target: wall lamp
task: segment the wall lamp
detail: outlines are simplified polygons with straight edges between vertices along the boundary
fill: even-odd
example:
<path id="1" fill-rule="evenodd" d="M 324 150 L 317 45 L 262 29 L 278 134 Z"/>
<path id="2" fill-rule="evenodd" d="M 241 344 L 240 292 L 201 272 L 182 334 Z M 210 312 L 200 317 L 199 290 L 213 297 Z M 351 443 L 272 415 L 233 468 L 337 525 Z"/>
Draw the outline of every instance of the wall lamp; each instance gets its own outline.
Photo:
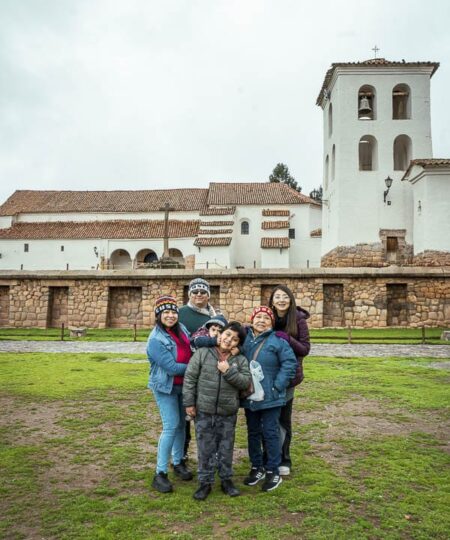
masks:
<path id="1" fill-rule="evenodd" d="M 387 188 L 384 192 L 384 203 L 386 203 L 387 196 L 392 185 L 393 181 L 393 179 L 388 176 L 385 180 L 385 184 Z"/>
<path id="2" fill-rule="evenodd" d="M 93 250 L 96 257 L 98 257 L 98 250 L 96 246 L 94 246 Z"/>

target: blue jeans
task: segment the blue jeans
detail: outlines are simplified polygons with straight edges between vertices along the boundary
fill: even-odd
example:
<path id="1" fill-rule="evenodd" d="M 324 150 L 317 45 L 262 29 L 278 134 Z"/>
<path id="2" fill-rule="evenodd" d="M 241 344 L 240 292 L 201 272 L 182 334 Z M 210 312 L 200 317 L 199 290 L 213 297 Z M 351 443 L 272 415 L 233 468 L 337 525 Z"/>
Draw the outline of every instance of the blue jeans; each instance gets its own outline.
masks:
<path id="1" fill-rule="evenodd" d="M 263 440 L 265 449 L 267 453 L 267 461 L 265 465 L 266 470 L 278 474 L 278 469 L 281 459 L 280 431 L 279 420 L 281 407 L 273 407 L 275 408 L 264 409 L 253 411 L 245 409 L 248 433 L 248 451 L 252 467 L 263 467 Z"/>
<path id="2" fill-rule="evenodd" d="M 183 452 L 185 436 L 185 410 L 183 406 L 182 399 L 181 386 L 176 385 L 173 389 L 171 394 L 166 394 L 155 390 L 153 391 L 159 409 L 163 427 L 159 440 L 158 447 L 156 472 L 168 472 L 169 459 L 172 454 L 172 463 L 176 465 L 180 463 L 183 457 Z"/>

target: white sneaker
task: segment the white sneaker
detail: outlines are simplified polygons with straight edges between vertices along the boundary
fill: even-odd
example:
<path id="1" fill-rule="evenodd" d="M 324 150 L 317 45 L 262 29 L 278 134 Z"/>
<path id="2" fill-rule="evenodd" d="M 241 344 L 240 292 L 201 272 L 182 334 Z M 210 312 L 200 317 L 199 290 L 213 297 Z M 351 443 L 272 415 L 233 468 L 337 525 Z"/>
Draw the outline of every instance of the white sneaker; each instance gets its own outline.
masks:
<path id="1" fill-rule="evenodd" d="M 284 476 L 288 476 L 290 473 L 290 467 L 288 466 L 279 466 L 279 475 Z"/>

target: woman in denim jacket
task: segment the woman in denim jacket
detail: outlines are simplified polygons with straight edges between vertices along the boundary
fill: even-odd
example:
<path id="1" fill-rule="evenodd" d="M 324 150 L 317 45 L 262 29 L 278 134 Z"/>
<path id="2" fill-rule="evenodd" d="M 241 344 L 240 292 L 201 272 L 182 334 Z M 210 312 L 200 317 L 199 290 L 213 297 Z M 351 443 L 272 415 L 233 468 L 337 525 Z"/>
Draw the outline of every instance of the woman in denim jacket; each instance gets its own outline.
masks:
<path id="1" fill-rule="evenodd" d="M 189 336 L 187 329 L 178 322 L 178 309 L 175 298 L 168 296 L 163 296 L 157 299 L 155 308 L 156 324 L 149 337 L 147 348 L 147 354 L 151 367 L 148 387 L 152 389 L 158 406 L 163 426 L 158 445 L 156 473 L 151 486 L 161 493 L 171 492 L 174 488 L 168 478 L 168 467 L 171 454 L 174 472 L 181 480 L 190 480 L 194 477 L 182 462 L 185 436 L 185 417 L 182 396 L 183 377 L 191 355 Z"/>
<path id="2" fill-rule="evenodd" d="M 278 469 L 280 463 L 281 455 L 279 420 L 281 408 L 286 404 L 286 390 L 296 372 L 297 360 L 293 351 L 286 341 L 277 337 L 273 329 L 274 323 L 274 315 L 271 309 L 265 306 L 261 306 L 254 309 L 251 318 L 252 325 L 243 346 L 243 352 L 249 361 L 253 359 L 260 364 L 264 377 L 261 382 L 264 392 L 264 397 L 262 401 L 253 401 L 247 398 L 243 403 L 246 417 L 248 433 L 248 451 L 252 467 L 249 474 L 244 480 L 244 484 L 253 486 L 265 478 L 262 488 L 263 491 L 271 491 L 277 488 L 282 481 Z M 267 454 L 267 461 L 265 467 L 263 463 L 263 443 Z"/>

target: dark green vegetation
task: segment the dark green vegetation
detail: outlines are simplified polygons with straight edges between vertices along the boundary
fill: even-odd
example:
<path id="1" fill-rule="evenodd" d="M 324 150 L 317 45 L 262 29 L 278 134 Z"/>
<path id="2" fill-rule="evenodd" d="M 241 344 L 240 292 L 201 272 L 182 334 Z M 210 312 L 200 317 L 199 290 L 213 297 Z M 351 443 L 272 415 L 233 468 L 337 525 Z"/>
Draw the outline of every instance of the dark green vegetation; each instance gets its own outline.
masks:
<path id="1" fill-rule="evenodd" d="M 375 329 L 351 329 L 351 335 L 353 343 L 422 343 L 422 330 L 418 328 L 377 328 Z M 11 328 L 0 328 L 0 340 L 61 340 L 61 329 Z M 88 329 L 86 337 L 80 338 L 70 338 L 68 329 L 64 333 L 64 339 L 75 341 L 133 341 L 135 332 L 131 329 Z M 319 343 L 348 343 L 348 329 L 338 329 L 324 328 L 322 329 L 310 329 L 312 341 Z M 440 341 L 443 328 L 425 328 L 426 344 L 450 344 L 448 341 Z M 136 332 L 136 341 L 147 341 L 149 329 L 141 329 Z"/>
<path id="2" fill-rule="evenodd" d="M 160 422 L 152 396 L 145 390 L 148 368 L 143 356 L 96 354 L 73 355 L 27 354 L 1 354 L 0 359 L 0 517 L 0 538 L 111 539 L 179 539 L 220 538 L 243 539 L 445 539 L 450 529 L 449 468 L 448 440 L 449 420 L 448 363 L 425 359 L 366 359 L 316 358 L 305 361 L 307 378 L 295 397 L 294 472 L 274 493 L 264 494 L 257 488 L 242 487 L 242 497 L 228 499 L 216 488 L 205 504 L 191 500 L 195 483 L 175 481 L 175 494 L 159 495 L 150 489 Z M 236 478 L 239 485 L 248 469 L 245 428 L 240 414 L 236 445 Z"/>

